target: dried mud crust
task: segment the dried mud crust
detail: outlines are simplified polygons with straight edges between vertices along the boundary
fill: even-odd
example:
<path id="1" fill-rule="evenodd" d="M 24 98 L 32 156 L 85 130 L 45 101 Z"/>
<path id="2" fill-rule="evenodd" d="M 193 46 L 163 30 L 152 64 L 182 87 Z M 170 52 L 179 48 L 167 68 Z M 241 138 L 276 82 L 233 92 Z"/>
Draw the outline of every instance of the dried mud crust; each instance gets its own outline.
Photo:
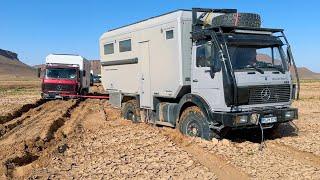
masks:
<path id="1" fill-rule="evenodd" d="M 300 151 L 311 153 L 320 157 L 320 129 L 319 131 L 320 123 L 320 81 L 314 81 L 312 82 L 306 82 L 302 83 L 301 87 L 300 100 L 293 103 L 293 107 L 294 106 L 299 109 L 299 119 L 294 122 L 299 129 L 298 134 L 292 133 L 292 126 L 288 125 L 282 125 L 279 129 L 278 133 L 278 137 L 282 138 L 276 138 L 275 141 L 280 144 L 288 146 Z"/>
<path id="2" fill-rule="evenodd" d="M 102 111 L 100 101 L 100 110 L 90 111 L 90 115 L 78 119 L 67 121 L 77 127 L 79 132 L 68 138 L 68 148 L 63 154 L 59 154 L 52 157 L 46 166 L 34 169 L 28 178 L 95 178 L 103 178 L 107 179 L 122 178 L 144 179 L 147 178 L 174 178 L 181 179 L 185 178 L 224 179 L 230 179 L 230 177 L 236 177 L 236 179 L 295 179 L 303 177 L 306 179 L 318 179 L 320 167 L 317 160 L 302 159 L 303 153 L 299 151 L 294 153 L 292 148 L 286 149 L 273 145 L 277 141 L 269 140 L 267 146 L 263 151 L 259 151 L 259 143 L 244 141 L 216 140 L 208 141 L 197 138 L 189 138 L 180 134 L 177 130 L 166 128 L 161 128 L 143 124 L 134 124 L 120 118 L 120 111 L 113 109 L 105 103 L 105 107 Z M 308 156 L 316 159 L 319 156 Z M 106 119 L 102 118 L 103 114 L 106 114 Z"/>
<path id="3" fill-rule="evenodd" d="M 29 176 L 29 178 L 55 178 L 70 179 L 74 178 L 79 179 L 97 179 L 101 178 L 106 179 L 122 178 L 139 179 L 162 178 L 187 178 L 216 179 L 215 174 L 197 161 L 193 159 L 192 155 L 185 151 L 167 138 L 159 133 L 159 129 L 145 124 L 135 124 L 120 118 L 120 111 L 111 108 L 105 103 L 105 109 L 101 111 L 101 103 L 96 102 L 90 105 L 96 109 L 89 112 L 87 116 L 79 118 L 74 118 L 73 115 L 77 116 L 77 107 L 70 119 L 61 130 L 72 124 L 72 129 L 77 127 L 79 133 L 73 133 L 73 136 L 68 135 L 68 148 L 63 154 L 59 154 L 51 158 L 45 167 L 35 169 Z M 81 110 L 85 112 L 89 106 Z M 106 113 L 107 119 L 103 118 Z M 40 157 L 38 161 L 42 161 Z"/>
<path id="4" fill-rule="evenodd" d="M 5 132 L 0 139 L 0 162 L 1 160 L 0 175 L 3 177 L 7 177 L 9 178 L 14 177 L 14 171 L 16 167 L 24 166 L 29 164 L 38 159 L 38 158 L 45 149 L 50 146 L 57 130 L 63 125 L 71 110 L 77 106 L 78 102 L 78 101 L 72 100 L 68 101 L 50 101 L 42 105 L 30 110 L 19 117 L 1 125 L 5 127 Z"/>
<path id="5" fill-rule="evenodd" d="M 5 125 L 14 124 L 11 129 L 4 134 L 0 140 L 0 178 L 23 179 L 27 178 L 34 179 L 38 178 L 45 179 L 51 178 L 70 179 L 95 179 L 99 178 L 110 179 L 120 178 L 141 179 L 161 178 L 186 179 L 226 179 L 237 176 L 237 178 L 248 179 L 320 179 L 319 142 L 315 136 L 319 133 L 318 126 L 318 105 L 320 101 L 320 93 L 311 91 L 319 90 L 320 83 L 308 83 L 302 85 L 302 100 L 293 104 L 300 109 L 300 119 L 295 122 L 301 131 L 297 134 L 292 126 L 286 125 L 280 126 L 279 137 L 267 139 L 267 147 L 259 151 L 259 142 L 247 137 L 240 137 L 221 140 L 214 139 L 210 141 L 183 136 L 176 130 L 168 128 L 155 127 L 151 125 L 141 124 L 135 124 L 120 118 L 120 111 L 112 108 L 105 100 L 86 100 L 82 102 L 68 101 L 50 101 L 30 110 L 19 117 L 5 123 Z"/>

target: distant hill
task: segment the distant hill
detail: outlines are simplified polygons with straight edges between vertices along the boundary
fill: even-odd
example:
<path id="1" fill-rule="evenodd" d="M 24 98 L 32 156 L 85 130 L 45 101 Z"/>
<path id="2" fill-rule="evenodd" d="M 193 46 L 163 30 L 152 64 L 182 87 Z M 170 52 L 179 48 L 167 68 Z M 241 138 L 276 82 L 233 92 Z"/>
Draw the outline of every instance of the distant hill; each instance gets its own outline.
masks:
<path id="1" fill-rule="evenodd" d="M 316 79 L 320 80 L 320 73 L 316 73 L 312 71 L 305 67 L 298 67 L 297 70 L 298 68 L 298 72 L 300 79 L 305 79 L 316 80 Z M 289 70 L 294 73 L 294 71 L 293 67 Z"/>
<path id="2" fill-rule="evenodd" d="M 91 66 L 91 70 L 93 70 L 93 74 L 101 74 L 101 65 L 100 60 L 90 60 Z"/>
<path id="3" fill-rule="evenodd" d="M 0 79 L 6 79 L 10 78 L 17 79 L 24 79 L 37 78 L 35 69 L 25 64 L 18 59 L 18 55 L 16 53 L 0 49 Z"/>
<path id="4" fill-rule="evenodd" d="M 299 67 L 297 68 L 300 79 L 320 79 L 320 73 L 316 73 L 312 71 L 305 67 Z M 262 61 L 270 63 L 272 62 L 272 58 L 269 56 L 265 54 L 258 54 L 257 57 L 260 61 Z M 294 74 L 295 72 L 293 67 L 291 67 L 290 71 Z"/>

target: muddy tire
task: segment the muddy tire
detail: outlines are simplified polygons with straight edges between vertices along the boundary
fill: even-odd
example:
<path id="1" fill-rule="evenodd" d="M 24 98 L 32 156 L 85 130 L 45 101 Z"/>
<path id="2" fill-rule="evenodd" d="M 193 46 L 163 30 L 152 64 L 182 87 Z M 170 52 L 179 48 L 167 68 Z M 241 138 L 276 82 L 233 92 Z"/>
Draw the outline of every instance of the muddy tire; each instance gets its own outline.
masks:
<path id="1" fill-rule="evenodd" d="M 203 138 L 207 140 L 211 140 L 213 137 L 217 138 L 221 138 L 209 128 L 209 123 L 208 125 L 207 119 L 201 109 L 195 106 L 191 106 L 184 110 L 180 118 L 178 126 L 180 132 L 188 136 L 195 137 L 199 137 Z"/>
<path id="2" fill-rule="evenodd" d="M 260 15 L 251 13 L 231 13 L 229 14 L 221 15 L 214 18 L 213 17 L 212 24 L 214 26 L 231 26 L 248 27 L 252 27 L 257 28 L 261 27 L 261 20 Z"/>
<path id="3" fill-rule="evenodd" d="M 121 108 L 122 116 L 122 117 L 128 120 L 130 120 L 134 122 L 139 122 L 140 120 L 140 110 L 138 104 L 136 100 L 131 100 L 129 101 L 128 101 L 122 104 L 122 110 Z"/>

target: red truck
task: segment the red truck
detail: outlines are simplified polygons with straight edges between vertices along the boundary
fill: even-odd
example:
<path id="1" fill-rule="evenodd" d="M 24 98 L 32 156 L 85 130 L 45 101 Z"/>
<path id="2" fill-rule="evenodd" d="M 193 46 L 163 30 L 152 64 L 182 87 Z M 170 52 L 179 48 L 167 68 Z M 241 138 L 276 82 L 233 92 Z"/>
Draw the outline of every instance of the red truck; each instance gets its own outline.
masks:
<path id="1" fill-rule="evenodd" d="M 51 54 L 46 57 L 46 61 L 45 68 L 41 70 L 43 71 L 42 82 L 42 98 L 47 99 L 55 99 L 67 97 L 74 97 L 78 95 L 85 95 L 89 92 L 90 82 L 90 65 L 89 61 L 82 57 L 78 55 L 60 54 Z"/>

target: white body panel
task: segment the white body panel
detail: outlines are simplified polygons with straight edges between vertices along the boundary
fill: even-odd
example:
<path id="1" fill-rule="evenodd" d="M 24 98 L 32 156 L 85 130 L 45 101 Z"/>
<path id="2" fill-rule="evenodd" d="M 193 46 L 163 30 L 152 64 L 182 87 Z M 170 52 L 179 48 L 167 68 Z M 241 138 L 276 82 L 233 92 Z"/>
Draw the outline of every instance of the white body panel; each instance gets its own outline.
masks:
<path id="1" fill-rule="evenodd" d="M 55 54 L 51 54 L 46 57 L 46 64 L 62 64 L 75 65 L 79 66 L 81 83 L 82 88 L 89 88 L 90 84 L 90 62 L 83 57 L 78 55 L 65 55 Z"/>
<path id="2" fill-rule="evenodd" d="M 110 92 L 115 91 L 119 91 L 130 94 L 139 94 L 144 102 L 142 106 L 151 107 L 153 96 L 157 96 L 175 98 L 183 85 L 190 85 L 191 73 L 191 52 L 192 48 L 191 33 L 191 11 L 177 11 L 172 13 L 157 17 L 128 26 L 108 32 L 104 33 L 100 39 L 100 52 L 101 62 L 116 61 L 137 58 L 139 63 L 135 64 L 115 65 L 102 67 L 102 83 L 105 89 Z M 127 52 L 119 52 L 119 41 L 128 39 L 131 39 L 132 45 L 132 50 Z M 109 43 L 114 43 L 114 54 L 104 55 L 104 45 Z M 173 30 L 173 39 L 166 39 L 166 31 Z"/>

